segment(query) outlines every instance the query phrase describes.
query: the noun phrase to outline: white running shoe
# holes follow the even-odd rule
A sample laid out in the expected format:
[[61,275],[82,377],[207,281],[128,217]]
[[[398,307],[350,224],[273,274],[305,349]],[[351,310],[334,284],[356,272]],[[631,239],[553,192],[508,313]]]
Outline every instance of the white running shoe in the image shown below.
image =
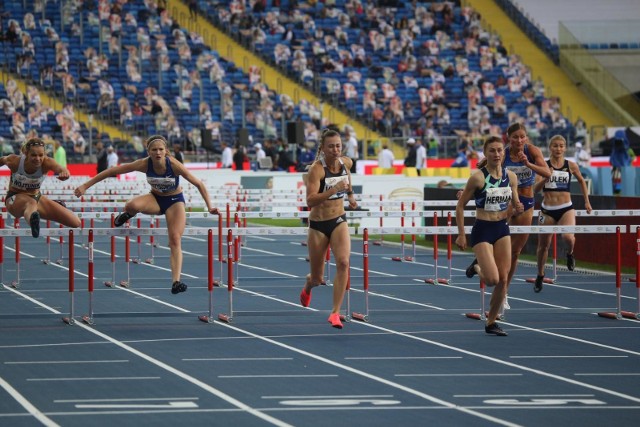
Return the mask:
[[506,295],[503,304],[503,310],[507,310],[510,309],[510,306],[508,302],[508,295]]

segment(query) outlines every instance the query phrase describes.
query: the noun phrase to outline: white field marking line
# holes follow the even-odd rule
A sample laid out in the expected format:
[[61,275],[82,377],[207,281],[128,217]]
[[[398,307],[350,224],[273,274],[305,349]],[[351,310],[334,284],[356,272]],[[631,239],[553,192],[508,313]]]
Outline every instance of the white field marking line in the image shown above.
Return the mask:
[[[640,402],[639,398],[612,390],[592,385],[540,370],[519,365],[512,362],[494,358],[494,357],[477,353],[467,350],[431,340],[396,331],[369,323],[359,323],[357,324],[383,331],[427,343],[443,348],[458,352],[499,364],[511,367],[515,369],[554,379],[574,385],[594,390],[611,395],[636,402]],[[615,349],[605,345],[594,343],[591,344],[606,348],[637,354],[628,350]],[[523,329],[534,331],[543,332],[532,328],[520,327]],[[510,324],[506,322],[501,322],[515,327],[519,327],[518,325]],[[585,343],[590,343],[583,340],[575,339],[574,340]],[[562,337],[556,334],[551,335]],[[566,338],[572,339],[570,336]]]
[[[571,308],[569,307],[546,303],[543,302],[530,300],[522,298],[513,297],[509,296],[509,299],[521,301],[529,303],[536,305],[541,305],[554,308],[564,309],[571,310]],[[449,284],[440,286],[447,288],[451,288],[472,292],[478,293],[482,292],[478,289],[471,289]],[[485,290],[488,296],[490,296],[492,292]],[[417,279],[413,280],[420,282],[424,281]]]
[[371,380],[386,385],[448,408],[498,424],[511,427],[519,426],[513,423],[485,414],[472,410],[458,406],[452,403],[403,385],[363,371],[358,369],[347,366],[338,362],[327,359],[318,355],[277,341],[239,328],[223,322],[215,321],[225,327],[235,331],[302,355],[329,365],[334,367]]
[[[616,292],[605,292],[580,288],[573,287],[559,284],[545,284],[547,286],[556,287],[564,289],[572,290],[582,292],[591,293],[589,294],[599,295],[612,296],[612,297],[616,296]],[[635,300],[636,297],[621,295],[621,298]]]
[[[191,311],[158,299],[141,293],[128,288],[116,287],[118,290],[127,292],[131,293],[140,297],[169,307],[186,313],[190,313]],[[39,305],[44,308],[48,308],[48,306],[44,305],[29,297],[19,292],[12,288],[8,288],[6,285],[2,285],[7,289],[15,292],[25,298]],[[88,274],[83,273],[76,270],[74,270],[74,273],[81,276],[88,277]],[[55,263],[51,263],[50,265],[53,265],[68,271],[68,267],[62,266]],[[182,273],[183,276],[188,276],[192,278],[198,279],[198,277],[187,274],[186,273]],[[160,267],[156,267],[167,271],[171,270]],[[56,312],[57,315],[61,313]]]
[[[288,305],[291,305],[298,308],[311,311],[318,311],[320,310],[310,307],[302,307],[299,302],[293,302],[280,299],[269,295],[263,294],[245,289],[237,285],[232,289],[249,294],[253,296],[260,297]],[[296,277],[298,276],[293,276]]]
[[50,360],[52,361],[24,361],[2,362],[6,365],[23,365],[46,364],[83,364],[106,363],[129,363],[129,360],[123,359],[125,360],[80,360],[58,361]]
[[33,303],[34,304],[51,312],[55,314],[60,314],[62,313],[45,304],[23,293],[18,290],[11,287],[9,287],[3,284],[2,286],[7,290],[8,290]]
[[[272,242],[277,240],[277,239],[265,237],[263,236],[248,236],[246,237],[251,237],[251,239],[268,241]],[[291,243],[293,243],[292,241]]]
[[[206,255],[186,251],[183,249],[182,248],[182,253],[185,254],[198,257],[203,257]],[[170,251],[170,248],[157,244],[156,243],[156,248],[165,250]]]
[[129,288],[125,288],[116,286],[116,290],[117,289],[121,291],[128,292],[140,297],[171,308],[175,309],[184,313],[191,313],[191,311],[170,303],[164,301],[160,299],[150,296],[144,294],[136,291]]
[[172,398],[169,397],[165,398],[124,398],[94,399],[60,399],[52,401],[55,403],[88,403],[111,402],[137,402],[160,401],[176,401],[195,400],[199,400],[199,397],[178,397]]
[[408,357],[345,357],[344,360],[424,360],[445,359],[462,359],[462,356],[434,356],[416,357],[412,357],[406,356]]
[[239,262],[238,264],[243,267],[245,267],[251,269],[257,270],[280,275],[293,278],[300,278],[299,276],[291,274],[273,270],[265,268],[242,263],[243,262]]
[[[603,344],[574,337],[572,337],[556,333],[541,329],[532,328],[524,326],[506,322],[500,322],[505,324],[525,330],[533,332],[537,332],[543,334],[565,339],[582,343],[619,352],[631,354],[636,356],[640,356],[640,352],[624,349]],[[635,323],[636,321],[628,319],[620,319],[623,320],[627,320]]]
[[463,398],[472,398],[499,397],[507,397],[511,398],[520,397],[594,397],[594,394],[512,394],[479,394],[475,395],[454,395],[454,397]]
[[171,366],[140,351],[108,335],[76,321],[76,325],[133,354],[148,362],[177,376],[185,380],[211,394],[225,401],[235,407],[276,426],[283,427],[292,427],[291,425],[251,407],[216,388]]
[[[371,273],[378,274],[384,276],[393,277],[397,277],[397,275],[395,274],[388,273],[382,272],[375,270],[371,270],[370,268],[369,273]],[[351,269],[359,271],[363,271],[363,269],[352,265],[349,265]],[[307,260],[304,258],[299,256],[298,260]],[[335,266],[334,262],[329,264]]]
[[0,376],[0,386],[14,399],[31,415],[42,424],[47,427],[58,427],[59,425],[45,415],[32,404],[22,395]]
[[622,355],[547,355],[526,355],[522,356],[509,356],[510,359],[527,359],[531,358],[536,359],[565,358],[623,358],[627,358],[630,356]]
[[290,357],[271,358],[263,357],[264,358],[256,357],[254,358],[184,358],[180,360],[185,361],[290,361],[294,359]]
[[640,376],[640,373],[575,373],[572,375],[577,376]]
[[262,399],[330,399],[353,398],[392,398],[395,396],[388,393],[388,395],[295,395],[291,396],[283,395],[265,396],[261,396]]
[[471,373],[459,374],[452,374],[448,373],[446,374],[394,374],[394,377],[503,377],[522,376],[522,373],[479,373],[475,374]]
[[261,253],[269,255],[280,256],[285,256],[285,254],[279,253],[263,250],[258,249],[249,247],[243,247],[242,250],[245,251],[252,251]]
[[[146,262],[141,262],[137,265],[141,265],[160,270],[170,272],[172,271],[168,268],[163,267],[155,265],[156,264],[150,264]],[[189,277],[195,279],[201,279],[197,276],[191,275],[187,273],[183,272],[181,272],[181,276],[184,276]]]
[[137,380],[158,380],[162,377],[67,377],[65,378],[27,378],[26,381],[33,382],[44,382],[67,381],[106,381]]
[[248,379],[267,378],[271,379],[276,378],[335,378],[340,375],[334,374],[316,374],[318,375],[310,374],[302,374],[280,375],[268,375],[220,375],[216,377],[223,379]]

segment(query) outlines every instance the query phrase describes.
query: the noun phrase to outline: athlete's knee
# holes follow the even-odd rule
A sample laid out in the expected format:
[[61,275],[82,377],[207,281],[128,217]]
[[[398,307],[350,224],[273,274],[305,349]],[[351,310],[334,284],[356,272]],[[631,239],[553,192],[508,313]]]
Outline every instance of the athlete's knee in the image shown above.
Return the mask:
[[349,261],[348,257],[342,257],[335,259],[336,267],[339,270],[347,270],[349,267]]

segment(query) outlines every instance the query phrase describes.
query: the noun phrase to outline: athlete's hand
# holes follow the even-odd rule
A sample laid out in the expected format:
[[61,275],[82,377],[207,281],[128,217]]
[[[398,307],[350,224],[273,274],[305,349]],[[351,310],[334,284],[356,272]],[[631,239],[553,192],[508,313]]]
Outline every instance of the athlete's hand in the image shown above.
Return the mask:
[[524,205],[520,202],[519,201],[516,205],[515,209],[516,211],[516,215],[522,214],[524,211]]
[[61,171],[58,175],[57,173],[57,179],[61,181],[64,181],[70,178],[70,174],[68,170],[63,170],[65,171]]
[[74,195],[79,198],[79,197],[83,196],[86,191],[86,188],[84,184],[82,184],[74,190]]
[[219,214],[219,212],[218,208],[214,207],[213,208],[209,208],[209,213],[215,215]]
[[456,238],[455,243],[458,247],[459,249],[464,251],[465,250],[467,246],[466,235],[462,234]]

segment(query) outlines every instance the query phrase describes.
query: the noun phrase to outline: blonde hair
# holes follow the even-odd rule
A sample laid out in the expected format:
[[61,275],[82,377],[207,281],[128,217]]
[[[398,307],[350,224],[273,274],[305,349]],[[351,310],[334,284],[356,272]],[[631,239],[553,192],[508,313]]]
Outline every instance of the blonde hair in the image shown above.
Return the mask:
[[151,144],[156,141],[162,141],[167,149],[168,149],[168,141],[163,136],[159,135],[153,135],[149,137],[148,137],[145,143],[145,145],[147,149],[148,150]]
[[317,161],[323,156],[322,149],[323,146],[326,139],[330,137],[334,137],[336,136],[340,137],[340,133],[336,130],[331,128],[325,128],[322,132],[321,134],[320,141],[317,151],[315,161]]
[[548,142],[548,146],[550,146],[553,142],[557,140],[561,140],[565,144],[565,148],[567,146],[567,142],[565,138],[561,135],[558,134],[551,137]]

